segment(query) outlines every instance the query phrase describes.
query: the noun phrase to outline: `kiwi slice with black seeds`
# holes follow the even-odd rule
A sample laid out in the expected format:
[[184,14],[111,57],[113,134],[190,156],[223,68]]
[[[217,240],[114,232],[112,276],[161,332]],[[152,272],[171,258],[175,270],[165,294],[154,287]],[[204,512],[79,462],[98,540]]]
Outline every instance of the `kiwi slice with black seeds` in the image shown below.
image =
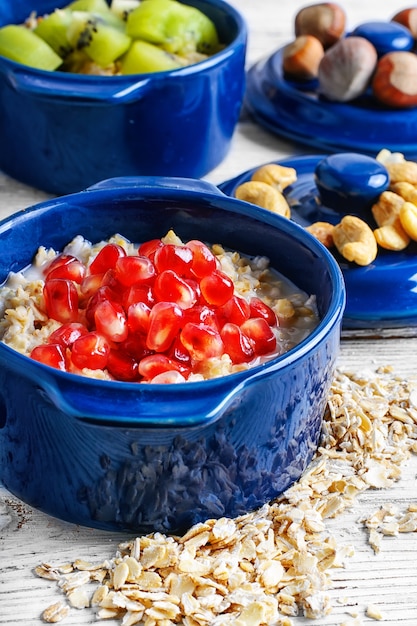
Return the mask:
[[93,14],[87,12],[75,11],[73,14],[72,20],[67,31],[67,37],[69,42],[75,50],[82,50],[94,61],[100,66],[105,67],[112,63],[126,52],[130,46],[131,42],[131,38],[122,30],[107,22],[101,15]]
[[51,46],[34,32],[23,25],[18,25],[10,24],[0,28],[0,55],[19,63],[38,69],[52,71],[57,69],[62,63],[62,58],[55,52]]
[[176,69],[182,66],[178,59],[173,55],[153,44],[140,40],[135,40],[131,45],[129,49],[120,62],[120,70],[122,74],[130,74],[158,72]]

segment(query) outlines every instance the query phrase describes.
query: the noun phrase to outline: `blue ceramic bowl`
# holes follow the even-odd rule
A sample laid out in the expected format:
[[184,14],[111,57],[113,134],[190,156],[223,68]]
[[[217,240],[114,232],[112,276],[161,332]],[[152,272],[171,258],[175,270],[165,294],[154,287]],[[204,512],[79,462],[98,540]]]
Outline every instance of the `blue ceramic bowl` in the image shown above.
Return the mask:
[[137,242],[162,236],[171,227],[184,239],[197,238],[222,244],[250,255],[268,255],[273,266],[305,291],[316,294],[321,321],[309,337],[287,353],[250,370],[208,381],[167,385],[129,383],[95,380],[49,368],[0,343],[0,477],[11,492],[32,506],[70,522],[111,530],[180,532],[193,523],[212,517],[240,515],[273,499],[300,477],[316,450],[338,350],[345,295],[343,279],[336,261],[318,241],[291,221],[225,195],[208,183],[172,178],[124,178],[103,182],[84,192],[45,202],[0,222],[0,283],[10,272],[30,263],[39,244],[59,249],[78,233],[94,242],[118,232]]
[[[90,76],[36,70],[0,57],[0,169],[12,177],[50,193],[59,195],[81,190],[105,178],[129,175],[150,175],[202,177],[219,164],[227,153],[240,112],[245,86],[246,25],[239,12],[221,0],[184,0],[205,13],[214,21],[225,48],[207,60],[185,68],[160,73],[109,77]],[[0,25],[22,22],[34,10],[43,15],[66,3],[62,0],[18,0],[20,2],[0,3]]]

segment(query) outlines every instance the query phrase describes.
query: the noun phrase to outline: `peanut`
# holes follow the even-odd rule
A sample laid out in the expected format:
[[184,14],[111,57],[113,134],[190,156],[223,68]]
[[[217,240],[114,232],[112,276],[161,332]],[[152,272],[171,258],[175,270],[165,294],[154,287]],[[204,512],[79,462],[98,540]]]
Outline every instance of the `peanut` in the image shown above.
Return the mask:
[[320,63],[318,72],[319,92],[330,100],[344,102],[352,100],[366,91],[377,63],[377,53],[375,47],[365,38],[352,36],[339,41],[326,51]]
[[334,227],[333,234],[334,243],[339,252],[344,258],[361,266],[366,266],[372,263],[377,255],[377,243],[374,235],[371,229],[366,222],[355,216],[347,215],[342,218],[341,222]]
[[417,205],[417,188],[411,184],[405,181],[403,182],[394,183],[391,187],[392,191],[401,196],[405,202],[407,201]]
[[241,200],[251,203],[288,218],[290,217],[290,208],[283,194],[276,188],[264,182],[258,181],[248,181],[238,186],[235,192],[235,197]]
[[401,224],[399,217],[398,220],[392,223],[381,226],[373,231],[377,244],[382,248],[394,251],[400,251],[406,248],[410,242],[410,238],[405,231]]
[[288,186],[297,180],[297,171],[293,168],[287,167],[277,164],[271,163],[259,167],[252,175],[251,180],[263,182],[276,188],[281,192]]
[[413,185],[417,185],[417,163],[412,161],[404,160],[405,161],[391,162],[387,162],[385,165],[388,171],[390,178],[390,185],[393,185],[398,182],[407,182]]
[[377,203],[374,204],[371,209],[373,216],[378,226],[384,226],[393,223],[398,218],[401,207],[404,203],[404,199],[398,194],[391,191],[385,191],[380,196]]

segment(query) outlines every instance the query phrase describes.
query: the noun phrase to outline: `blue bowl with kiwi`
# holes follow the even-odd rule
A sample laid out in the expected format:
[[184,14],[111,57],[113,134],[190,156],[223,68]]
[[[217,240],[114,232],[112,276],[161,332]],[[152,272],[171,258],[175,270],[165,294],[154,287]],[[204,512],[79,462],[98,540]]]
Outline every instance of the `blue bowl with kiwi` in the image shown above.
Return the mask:
[[[13,178],[51,194],[60,195],[81,190],[105,178],[130,175],[176,176],[200,178],[216,167],[226,156],[240,114],[245,88],[246,24],[239,12],[222,0],[147,0],[144,4],[131,0],[77,0],[70,5],[60,0],[21,0],[0,5],[0,169]],[[135,14],[142,7],[158,14],[145,17]],[[8,52],[8,45],[13,51],[22,50],[22,57]],[[23,35],[25,39],[17,45],[14,37]],[[45,45],[34,45],[33,38],[41,39]],[[53,14],[56,23],[47,23]]]

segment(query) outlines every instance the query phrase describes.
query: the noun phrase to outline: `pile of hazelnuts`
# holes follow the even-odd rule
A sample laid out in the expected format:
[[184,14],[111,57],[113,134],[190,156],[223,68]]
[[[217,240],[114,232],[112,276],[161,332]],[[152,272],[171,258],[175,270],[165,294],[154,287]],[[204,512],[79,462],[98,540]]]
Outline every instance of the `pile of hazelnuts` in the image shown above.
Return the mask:
[[317,93],[333,102],[349,102],[368,92],[379,104],[394,108],[408,108],[417,106],[417,55],[415,51],[417,40],[417,7],[402,10],[386,22],[371,22],[360,25],[350,32],[346,33],[346,15],[344,9],[336,3],[320,3],[301,8],[295,17],[295,40],[284,47],[282,55],[283,73],[286,79],[297,81],[317,80]]

